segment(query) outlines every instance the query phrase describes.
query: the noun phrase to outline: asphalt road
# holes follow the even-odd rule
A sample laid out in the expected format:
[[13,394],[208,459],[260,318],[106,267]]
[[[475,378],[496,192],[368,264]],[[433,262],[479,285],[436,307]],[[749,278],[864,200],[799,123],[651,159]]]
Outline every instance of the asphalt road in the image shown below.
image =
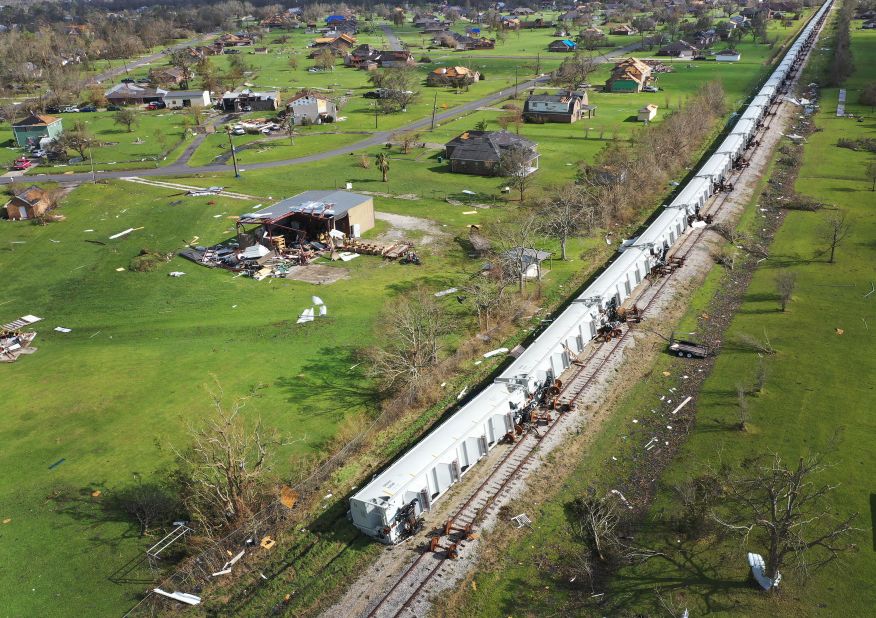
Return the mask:
[[391,49],[395,51],[400,51],[404,49],[404,48],[401,42],[390,26],[386,25],[382,25],[381,28],[387,38],[389,44]]
[[[248,164],[242,167],[246,171],[292,166],[321,161],[334,157],[349,154],[359,150],[387,143],[392,134],[404,131],[429,129],[431,125],[431,115],[392,130],[380,131],[363,140],[330,150],[301,157],[277,161]],[[115,179],[132,176],[147,177],[161,176],[170,177],[181,177],[230,171],[228,166],[220,164],[192,167],[185,165],[182,158],[174,163],[165,167],[136,170],[112,171],[102,171],[95,174],[96,179]],[[482,107],[488,107],[503,100],[513,91],[509,88],[436,114],[435,119],[436,125],[473,112]],[[51,181],[63,183],[79,183],[91,181],[92,177],[90,171],[70,174],[36,174],[25,177],[37,181]],[[596,58],[597,62],[603,63],[633,50],[640,44],[636,43],[606,53]],[[518,84],[517,89],[522,91],[548,81],[550,76],[543,76]],[[17,179],[11,178],[0,178],[0,184],[8,184]]]
[[193,38],[171,46],[160,51],[140,58],[125,65],[111,69],[91,77],[87,83],[101,83],[119,76],[141,66],[155,61],[177,50],[201,43],[210,38],[217,36],[214,34],[209,34],[199,37]]

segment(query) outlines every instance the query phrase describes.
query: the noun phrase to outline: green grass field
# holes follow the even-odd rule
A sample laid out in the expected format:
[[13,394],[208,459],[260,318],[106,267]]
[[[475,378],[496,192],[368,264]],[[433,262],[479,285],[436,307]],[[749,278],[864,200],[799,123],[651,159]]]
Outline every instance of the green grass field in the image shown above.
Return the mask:
[[[763,394],[750,398],[751,416],[746,433],[736,430],[736,384],[754,380],[755,355],[726,345],[699,395],[697,426],[667,472],[659,480],[660,492],[650,516],[660,523],[677,510],[672,485],[719,461],[732,464],[755,453],[779,452],[788,463],[815,451],[834,465],[817,481],[839,485],[830,502],[838,519],[858,511],[857,549],[807,580],[788,570],[780,593],[771,598],[758,593],[746,583],[745,552],[763,550],[756,542],[743,546],[736,540],[683,541],[665,525],[637,527],[636,542],[666,552],[669,559],[655,558],[640,566],[625,568],[610,581],[602,606],[584,610],[589,591],[537,565],[565,553],[576,543],[569,534],[566,504],[592,486],[610,488],[625,475],[612,456],[629,450],[622,437],[635,432],[632,420],[646,414],[685,369],[668,356],[660,356],[646,378],[635,385],[618,409],[613,411],[577,469],[570,473],[555,496],[529,514],[535,523],[531,531],[519,534],[496,564],[476,575],[477,590],[465,592],[459,616],[560,615],[574,607],[580,615],[666,615],[658,597],[695,615],[748,616],[869,616],[876,600],[869,584],[876,573],[872,519],[872,484],[874,424],[869,414],[874,372],[872,346],[873,300],[863,296],[871,289],[876,223],[873,194],[863,172],[872,155],[836,147],[839,137],[873,137],[876,132],[872,111],[855,104],[858,91],[873,77],[867,70],[876,60],[876,37],[873,32],[853,32],[853,50],[858,71],[845,85],[849,93],[847,112],[865,117],[863,123],[835,116],[837,89],[823,90],[816,122],[820,130],[809,138],[795,190],[847,211],[854,224],[852,237],[839,249],[835,265],[817,253],[816,229],[827,213],[789,212],[772,246],[770,259],[757,270],[724,341],[731,341],[741,333],[768,334],[777,354],[767,360],[768,378]],[[715,269],[694,296],[688,314],[675,329],[680,332],[692,331],[721,283],[722,272]],[[779,312],[774,280],[777,268],[788,268],[797,274],[797,288],[787,313]],[[744,226],[758,225],[755,199],[742,221]],[[819,51],[822,61],[831,51]]]

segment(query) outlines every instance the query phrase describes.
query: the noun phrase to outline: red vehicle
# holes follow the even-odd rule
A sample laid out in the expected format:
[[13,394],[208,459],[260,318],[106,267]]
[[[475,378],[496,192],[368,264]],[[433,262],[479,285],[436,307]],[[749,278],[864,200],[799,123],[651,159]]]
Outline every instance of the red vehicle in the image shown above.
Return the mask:
[[158,107],[155,103],[151,103],[147,105],[146,105],[145,109],[148,111],[153,111],[158,109]]
[[25,157],[20,158],[15,160],[12,165],[12,170],[25,170],[29,169],[32,165],[31,161]]

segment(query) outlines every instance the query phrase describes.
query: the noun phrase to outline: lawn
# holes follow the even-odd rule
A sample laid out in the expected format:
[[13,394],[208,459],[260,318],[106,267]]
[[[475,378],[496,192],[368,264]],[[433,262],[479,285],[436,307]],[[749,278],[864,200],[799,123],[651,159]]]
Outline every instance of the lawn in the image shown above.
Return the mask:
[[[876,461],[871,445],[876,435],[869,402],[876,387],[870,323],[876,318],[871,290],[876,222],[870,185],[863,172],[872,155],[836,147],[839,137],[875,137],[872,111],[851,103],[846,110],[865,116],[865,123],[835,117],[837,89],[823,91],[816,123],[821,130],[810,137],[795,190],[847,211],[854,225],[850,239],[839,249],[835,265],[816,255],[818,245],[816,229],[827,213],[789,212],[770,250],[771,257],[757,270],[724,341],[732,341],[742,333],[767,333],[778,354],[767,359],[767,380],[763,393],[749,399],[751,414],[746,433],[737,430],[736,385],[753,381],[756,355],[725,345],[699,396],[697,425],[671,467],[659,480],[659,495],[649,517],[662,524],[678,507],[672,485],[710,465],[733,464],[754,453],[779,452],[788,464],[812,452],[820,453],[833,465],[817,481],[839,485],[830,501],[837,518],[858,512],[857,550],[806,580],[788,569],[781,593],[768,598],[749,587],[744,552],[764,550],[755,542],[744,546],[735,541],[682,541],[665,525],[639,526],[635,542],[666,551],[671,560],[656,558],[639,567],[623,569],[609,584],[603,605],[588,611],[575,604],[580,615],[663,615],[667,609],[657,598],[697,615],[770,616],[869,616],[876,600],[869,584],[876,574],[872,520],[872,471]],[[563,506],[592,487],[610,488],[626,476],[612,455],[630,451],[625,437],[639,438],[631,419],[647,416],[685,367],[663,355],[611,415],[577,469],[564,478],[557,494],[530,514],[535,524],[531,531],[520,533],[494,566],[477,574],[459,613],[468,616],[545,615],[569,610],[566,602],[589,597],[587,589],[537,565],[575,545],[568,532],[569,515]],[[853,51],[859,71],[846,84],[850,102],[872,77],[866,70],[876,61],[876,36],[873,32],[853,32]],[[695,296],[687,315],[677,327],[682,333],[693,329],[721,282],[722,272],[715,269]],[[778,268],[788,268],[797,274],[797,287],[788,312],[779,312],[774,280]],[[756,199],[747,211],[742,225],[757,226]],[[829,48],[817,52],[826,59]]]

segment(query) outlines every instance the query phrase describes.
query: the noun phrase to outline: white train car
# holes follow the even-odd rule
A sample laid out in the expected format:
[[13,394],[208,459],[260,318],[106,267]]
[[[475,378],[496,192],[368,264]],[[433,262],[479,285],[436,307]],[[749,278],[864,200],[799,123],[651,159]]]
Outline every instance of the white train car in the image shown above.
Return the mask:
[[433,505],[453,484],[457,482],[513,428],[515,412],[531,403],[533,395],[568,368],[574,355],[583,351],[601,324],[603,310],[613,301],[619,304],[632,295],[661,255],[676,243],[687,227],[688,216],[703,206],[714,190],[716,178],[726,178],[734,162],[741,156],[774,97],[778,94],[791,71],[809,45],[819,21],[823,19],[832,1],[828,0],[804,29],[785,57],[740,117],[728,136],[678,195],[616,259],[490,384],[369,482],[350,499],[350,513],[353,523],[364,533],[387,543],[399,542],[409,533],[410,522]]

